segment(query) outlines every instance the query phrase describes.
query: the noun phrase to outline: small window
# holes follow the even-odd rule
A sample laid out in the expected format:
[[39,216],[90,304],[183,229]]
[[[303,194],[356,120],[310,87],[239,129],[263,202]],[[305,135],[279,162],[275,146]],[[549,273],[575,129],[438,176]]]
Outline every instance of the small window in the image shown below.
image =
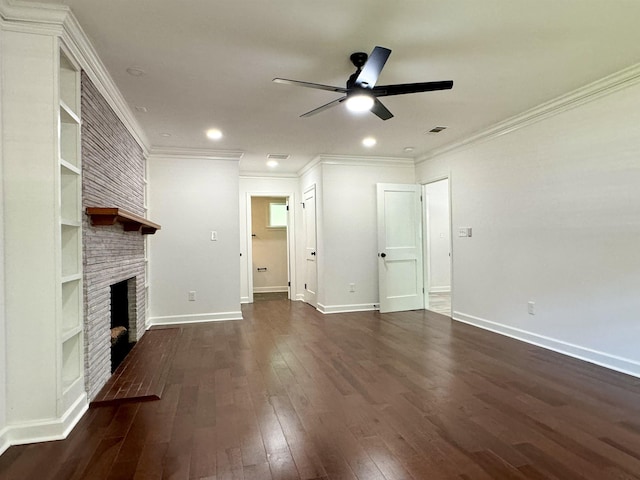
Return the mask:
[[285,228],[287,225],[287,205],[279,203],[269,203],[269,211],[268,228]]

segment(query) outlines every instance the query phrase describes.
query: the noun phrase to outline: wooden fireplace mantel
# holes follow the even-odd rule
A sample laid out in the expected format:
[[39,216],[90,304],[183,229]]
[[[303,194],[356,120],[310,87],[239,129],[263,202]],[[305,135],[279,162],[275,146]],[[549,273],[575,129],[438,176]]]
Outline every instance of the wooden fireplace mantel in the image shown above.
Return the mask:
[[117,222],[122,224],[125,231],[140,231],[141,234],[154,234],[157,230],[162,229],[160,225],[152,222],[142,217],[118,208],[86,207],[86,213],[91,219],[92,226],[104,226],[113,225]]

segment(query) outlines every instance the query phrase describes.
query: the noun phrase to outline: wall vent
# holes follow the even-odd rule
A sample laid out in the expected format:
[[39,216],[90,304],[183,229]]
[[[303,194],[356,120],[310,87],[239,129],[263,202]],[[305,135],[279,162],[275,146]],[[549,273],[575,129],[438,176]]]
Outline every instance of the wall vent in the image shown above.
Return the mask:
[[268,154],[267,157],[268,159],[277,160],[286,160],[290,158],[290,155],[288,154]]

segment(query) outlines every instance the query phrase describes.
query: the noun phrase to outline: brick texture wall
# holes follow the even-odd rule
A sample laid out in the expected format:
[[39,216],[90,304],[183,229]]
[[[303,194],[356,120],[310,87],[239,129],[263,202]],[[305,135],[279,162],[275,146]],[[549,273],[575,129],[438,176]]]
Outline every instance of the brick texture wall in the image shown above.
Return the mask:
[[[84,293],[85,311],[85,379],[89,398],[93,399],[111,375],[110,344],[110,285],[124,280],[133,279],[129,282],[130,318],[135,318],[135,322],[131,322],[130,340],[138,340],[144,332],[146,306],[145,285],[144,237],[138,232],[124,232],[122,225],[92,227],[88,218],[84,214],[83,227]],[[83,71],[81,82],[82,144],[82,182],[83,212],[86,207],[117,207],[144,217],[144,152]]]

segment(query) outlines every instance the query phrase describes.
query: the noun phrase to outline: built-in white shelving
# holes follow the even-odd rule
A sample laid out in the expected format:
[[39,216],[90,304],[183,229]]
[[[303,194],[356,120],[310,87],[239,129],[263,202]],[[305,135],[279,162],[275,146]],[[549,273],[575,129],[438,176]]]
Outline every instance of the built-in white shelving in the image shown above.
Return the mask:
[[60,413],[66,411],[82,392],[84,388],[83,374],[84,364],[83,306],[82,283],[82,221],[80,137],[81,129],[80,94],[80,70],[62,46],[59,55],[59,156],[58,160],[59,178],[60,260],[60,285],[59,336],[60,352],[59,407]]

